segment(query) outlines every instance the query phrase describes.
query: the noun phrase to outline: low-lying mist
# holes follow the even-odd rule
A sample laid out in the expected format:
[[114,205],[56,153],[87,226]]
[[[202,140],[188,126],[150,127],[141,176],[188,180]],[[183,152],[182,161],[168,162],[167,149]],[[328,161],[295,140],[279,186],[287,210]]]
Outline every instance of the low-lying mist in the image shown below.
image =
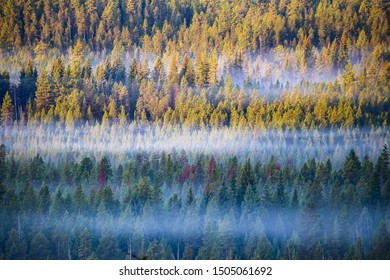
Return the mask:
[[388,258],[390,247],[386,245],[390,215],[390,184],[388,154],[389,132],[387,128],[367,128],[296,131],[215,129],[202,129],[131,124],[91,125],[79,123],[73,127],[56,124],[30,124],[26,126],[7,127],[1,131],[0,162],[0,258],[11,259],[262,259],[373,259]]
[[378,156],[384,144],[389,144],[390,138],[389,130],[385,128],[324,129],[301,131],[263,130],[239,130],[227,128],[213,129],[198,129],[181,127],[145,125],[141,126],[133,123],[125,126],[114,124],[108,126],[80,124],[71,129],[59,124],[55,125],[43,124],[31,124],[27,126],[14,126],[0,132],[0,140],[7,148],[8,153],[12,154],[17,158],[32,158],[38,153],[46,160],[54,162],[70,156],[76,159],[80,159],[86,156],[92,156],[98,159],[104,156],[108,157],[115,166],[127,160],[135,154],[140,152],[159,153],[164,151],[168,153],[185,151],[192,160],[198,153],[211,154],[217,157],[223,157],[233,155],[237,156],[240,160],[244,160],[248,157],[254,161],[268,162],[272,155],[281,163],[292,160],[299,166],[308,160],[313,158],[318,161],[331,160],[335,167],[339,167],[352,148],[362,157],[367,155],[372,159]]

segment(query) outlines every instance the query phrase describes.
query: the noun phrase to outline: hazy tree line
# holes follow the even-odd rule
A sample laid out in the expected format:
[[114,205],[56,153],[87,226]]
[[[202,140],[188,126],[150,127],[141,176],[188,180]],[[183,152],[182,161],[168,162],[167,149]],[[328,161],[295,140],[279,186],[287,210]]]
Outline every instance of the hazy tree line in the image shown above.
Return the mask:
[[298,169],[292,161],[282,165],[273,157],[267,162],[239,161],[233,155],[221,162],[211,155],[200,154],[191,162],[185,152],[174,154],[161,154],[138,153],[128,161],[114,168],[106,157],[99,159],[84,157],[81,161],[69,160],[58,165],[44,161],[38,153],[32,160],[16,160],[11,156],[7,156],[6,147],[2,145],[0,151],[0,173],[1,177],[0,200],[1,209],[0,250],[1,259],[109,259],[138,258],[161,259],[350,259],[390,259],[390,235],[388,230],[390,205],[389,153],[386,144],[377,159],[373,163],[366,155],[361,161],[353,149],[343,161],[342,169],[334,169],[330,160],[319,162],[309,160]]
[[1,0],[0,21],[0,39],[2,51],[0,73],[0,101],[2,105],[2,122],[8,125],[17,120],[23,123],[31,120],[71,122],[81,120],[113,121],[123,119],[195,126],[221,126],[240,127],[304,128],[332,126],[345,127],[372,125],[387,125],[389,120],[389,74],[388,7],[381,1],[169,1],[27,1]]
[[72,123],[82,121],[107,123],[131,121],[203,127],[264,128],[295,128],[304,129],[322,127],[387,126],[389,119],[389,62],[385,59],[386,51],[377,49],[367,61],[368,65],[358,65],[354,67],[349,63],[336,80],[328,82],[303,81],[297,84],[269,80],[253,81],[249,76],[241,86],[236,85],[232,79],[237,76],[236,70],[228,70],[225,76],[217,75],[217,65],[196,63],[187,55],[180,61],[174,56],[168,67],[157,57],[150,71],[147,61],[138,61],[134,57],[127,67],[120,57],[112,60],[108,59],[93,70],[89,58],[83,59],[82,43],[78,42],[71,57],[78,57],[67,65],[61,57],[53,61],[49,71],[43,69],[39,74],[31,61],[20,71],[20,81],[16,84],[11,82],[9,72],[3,71],[1,75],[0,92],[2,97],[1,120],[4,126],[12,125],[15,120],[22,124],[32,121]]
[[353,148],[358,155],[368,155],[370,160],[375,160],[379,155],[383,146],[390,144],[390,132],[388,128],[379,127],[344,129],[340,128],[326,129],[311,129],[303,131],[295,130],[291,131],[268,129],[238,129],[226,127],[222,128],[205,129],[158,125],[139,125],[135,123],[114,124],[98,123],[92,124],[80,122],[72,124],[50,123],[35,122],[24,125],[17,124],[11,127],[4,128],[0,133],[0,142],[6,146],[8,155],[17,160],[32,160],[38,152],[45,162],[51,162],[56,165],[71,160],[80,161],[86,156],[97,159],[106,157],[115,168],[128,160],[136,154],[142,152],[157,154],[164,152],[168,154],[186,153],[188,160],[194,161],[199,153],[214,155],[217,160],[225,161],[233,154],[241,162],[249,158],[253,161],[268,162],[272,156],[283,165],[291,160],[298,169],[309,159],[320,161],[330,160],[334,168],[338,169],[342,167],[344,159]]
[[18,49],[28,46],[38,52],[47,47],[61,49],[73,46],[78,39],[83,40],[91,50],[98,50],[118,48],[129,49],[134,46],[142,46],[149,51],[159,54],[166,49],[175,49],[179,52],[200,52],[215,49],[230,55],[236,52],[252,52],[281,45],[297,48],[304,53],[310,52],[313,47],[337,48],[340,55],[338,62],[345,65],[348,60],[348,48],[355,45],[361,48],[373,46],[384,42],[388,43],[389,28],[388,23],[389,13],[387,1],[377,0],[352,1],[340,0],[313,0],[303,1],[293,0],[251,1],[247,0],[237,1],[209,1],[198,0],[194,1],[132,0],[57,0],[53,1],[45,0],[38,1],[2,0],[0,13],[1,17],[0,44],[1,49]]
[[147,0],[0,0],[0,108],[0,206],[0,259],[178,259],[390,259],[390,181],[388,124],[390,120],[389,4],[382,0],[273,0],[269,1]]

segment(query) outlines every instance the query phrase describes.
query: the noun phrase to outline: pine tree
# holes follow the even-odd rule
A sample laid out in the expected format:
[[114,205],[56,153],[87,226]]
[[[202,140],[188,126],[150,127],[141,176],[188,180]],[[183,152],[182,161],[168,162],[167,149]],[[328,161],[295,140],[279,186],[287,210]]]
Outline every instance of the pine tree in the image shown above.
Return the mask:
[[36,211],[38,204],[38,203],[35,190],[30,186],[28,186],[23,194],[22,207],[24,212],[27,213],[33,213]]
[[188,208],[189,207],[193,204],[195,198],[193,192],[192,187],[190,187],[187,193],[185,200],[185,204]]
[[361,164],[353,149],[352,148],[345,162],[343,170],[343,176],[346,181],[346,183],[350,183],[354,185],[356,185],[360,178]]
[[170,65],[169,66],[167,78],[169,83],[173,84],[177,84],[179,82],[178,79],[178,62],[177,55],[173,55],[171,59]]
[[186,244],[185,247],[183,254],[183,255],[182,259],[185,260],[193,260],[194,256],[194,253],[191,245],[190,244]]
[[42,71],[38,78],[36,85],[37,89],[35,94],[35,98],[36,112],[39,113],[42,111],[47,112],[50,107],[51,103],[51,86],[49,80],[49,76],[48,76],[46,71],[42,69]]
[[6,165],[6,148],[4,144],[1,144],[0,147],[0,183],[4,181],[6,177],[7,166]]
[[32,102],[32,100],[37,89],[36,85],[37,81],[38,74],[36,69],[33,65],[31,60],[29,60],[26,68],[23,67],[20,74],[20,83],[17,90],[19,98],[20,98],[20,106],[25,107],[30,99]]
[[323,241],[323,226],[322,219],[320,215],[320,209],[323,204],[322,188],[319,182],[315,181],[307,186],[305,197],[305,205],[302,212],[300,219],[300,231],[299,236],[302,245],[300,255],[306,258],[311,259],[315,257],[318,243]]
[[362,242],[361,238],[358,238],[355,243],[353,257],[352,255],[352,259],[356,260],[360,260],[364,259],[364,256]]
[[380,160],[378,160],[378,161],[374,168],[373,172],[371,176],[371,180],[369,181],[365,190],[365,199],[366,205],[373,207],[377,207],[376,206],[380,198],[381,192],[380,172],[381,168],[380,164]]
[[98,247],[96,248],[97,257],[102,260],[116,260],[123,259],[124,255],[120,249],[117,241],[109,232],[105,231],[103,231],[100,238]]
[[51,202],[50,193],[49,189],[47,185],[44,185],[40,190],[38,196],[38,208],[39,212],[45,215],[48,213]]
[[390,205],[390,177],[385,183],[383,189],[383,195],[384,205]]
[[14,109],[11,98],[8,92],[9,91],[7,91],[3,100],[2,106],[1,109],[1,121],[3,126],[6,127],[10,126],[12,123],[14,111]]
[[8,234],[9,236],[7,241],[6,242],[5,250],[6,252],[6,259],[11,260],[24,260],[26,257],[27,250],[27,246],[22,234],[18,233],[15,229],[12,229]]
[[111,177],[112,176],[112,172],[110,164],[107,158],[105,157],[103,157],[100,163],[99,169],[98,182],[99,187],[103,188],[106,186],[107,182]]
[[80,233],[79,242],[78,253],[78,257],[80,260],[84,260],[89,259],[92,254],[92,240],[91,235],[88,229],[86,228]]
[[273,248],[266,235],[264,234],[262,234],[257,244],[256,248],[254,252],[254,259],[259,260],[270,260],[274,259],[274,253]]
[[161,83],[165,80],[165,76],[164,67],[163,63],[160,57],[157,57],[157,58],[153,67],[152,76],[156,83]]
[[370,259],[378,259],[378,260],[382,259],[382,260],[390,258],[390,235],[388,230],[384,221],[381,221],[378,226],[373,240],[372,242],[372,246],[370,254]]
[[283,250],[283,259],[288,260],[296,260],[300,259],[299,252],[299,242],[296,236],[293,236],[292,238],[287,241],[285,246]]
[[239,180],[240,182],[240,188],[239,188],[237,193],[238,199],[238,201],[242,201],[244,197],[244,195],[248,188],[254,190],[255,186],[255,179],[250,159],[248,158],[243,168],[242,169]]
[[86,210],[87,204],[85,195],[81,186],[78,186],[74,194],[73,201],[74,208],[76,212],[82,212]]
[[283,208],[287,206],[287,196],[285,190],[284,182],[282,172],[280,172],[279,177],[277,188],[275,194],[275,196],[274,201],[276,202],[276,206],[280,208]]
[[116,105],[114,99],[111,99],[109,104],[108,107],[108,117],[113,120],[115,120],[117,117]]
[[210,81],[209,73],[210,69],[209,63],[207,59],[206,53],[203,53],[197,56],[196,65],[196,73],[195,84],[199,87],[204,86],[208,86]]
[[380,156],[378,160],[379,162],[380,160],[380,172],[379,170],[380,176],[380,182],[382,187],[386,181],[390,178],[390,165],[388,148],[386,144],[385,144],[383,148]]
[[210,61],[209,78],[209,82],[211,86],[215,86],[216,85],[218,81],[217,74],[218,68],[217,70],[218,64],[218,60],[216,52],[214,52],[211,57]]
[[67,112],[65,121],[66,129],[67,132],[72,132],[74,128],[75,123],[75,119],[74,117],[71,109],[70,108]]
[[3,100],[5,97],[6,93],[10,91],[11,87],[10,78],[10,76],[8,72],[4,70],[3,72],[0,72],[0,100]]
[[184,80],[187,85],[190,86],[194,86],[195,84],[195,74],[192,60],[186,55],[185,55],[182,62],[182,65],[181,65],[179,77],[181,82]]
[[41,260],[50,259],[51,255],[50,249],[51,247],[50,241],[49,241],[44,233],[40,232],[36,233],[31,242],[29,258],[35,260]]
[[129,74],[129,78],[128,76],[130,83],[136,82],[135,81],[138,75],[138,67],[137,63],[135,59],[133,59],[130,65]]

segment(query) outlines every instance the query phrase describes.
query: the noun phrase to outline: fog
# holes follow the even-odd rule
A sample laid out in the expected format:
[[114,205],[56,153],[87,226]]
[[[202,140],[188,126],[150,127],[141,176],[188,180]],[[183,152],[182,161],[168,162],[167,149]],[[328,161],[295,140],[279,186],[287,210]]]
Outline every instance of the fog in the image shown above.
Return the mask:
[[17,158],[33,158],[38,152],[46,161],[55,162],[71,155],[76,160],[88,155],[97,158],[105,156],[109,158],[115,166],[127,160],[135,154],[140,152],[159,153],[164,151],[168,153],[185,151],[191,160],[201,153],[222,157],[234,155],[240,160],[244,160],[249,156],[253,161],[268,162],[272,155],[282,164],[291,159],[299,166],[308,160],[313,158],[320,162],[330,159],[336,168],[339,168],[352,148],[361,158],[368,154],[371,160],[378,156],[384,144],[389,145],[390,137],[388,128],[323,129],[303,131],[264,130],[237,130],[229,128],[211,129],[199,129],[181,127],[145,125],[141,126],[134,123],[124,126],[114,124],[105,126],[99,125],[78,124],[71,129],[59,124],[32,124],[25,126],[14,126],[0,132],[0,142],[6,145],[9,154],[13,154]]
[[[363,257],[367,258],[380,221],[390,215],[388,206],[380,194],[378,200],[369,199],[371,178],[361,178],[360,184],[348,183],[340,171],[351,148],[361,160],[366,155],[375,163],[385,144],[389,145],[389,130],[384,128],[331,129],[300,131],[264,130],[237,130],[229,128],[209,129],[131,124],[126,125],[77,123],[73,128],[58,123],[52,124],[30,123],[25,126],[14,125],[1,130],[0,141],[6,148],[6,162],[10,167],[0,194],[1,246],[7,245],[13,229],[29,242],[43,234],[48,240],[49,256],[27,255],[20,254],[18,258],[84,258],[78,251],[88,232],[91,244],[99,258],[183,258],[185,246],[190,245],[194,249],[192,258],[293,258],[285,253],[286,248],[300,252],[300,258],[343,258],[359,240]],[[300,177],[299,167],[313,157],[317,163],[329,159],[332,165],[327,178],[318,183],[319,193],[312,191],[315,187],[308,178]],[[262,169],[253,185],[242,185],[246,159],[251,158],[252,164],[261,163]],[[93,168],[89,171],[81,171],[75,167],[87,156],[91,157]],[[163,152],[173,158],[178,165],[174,174],[167,171],[168,162],[162,159]],[[230,159],[234,156],[238,157],[239,165],[234,183],[231,178]],[[195,171],[182,182],[178,179],[185,173],[183,165],[205,173],[199,177]],[[110,178],[102,168],[103,156],[109,159],[113,173]],[[267,165],[272,155],[280,165],[272,176]],[[151,158],[149,169],[144,172],[144,164],[138,155],[145,154]],[[37,170],[31,163],[38,153],[44,161]],[[278,178],[284,177],[284,167],[293,163],[292,172],[281,182]],[[201,154],[207,156],[202,167],[194,166]],[[119,247],[119,254],[114,254],[103,246]],[[210,156],[215,157],[216,175],[212,171]],[[179,161],[184,152],[188,165]],[[124,167],[119,178],[117,174],[120,164]],[[271,255],[264,255],[264,248],[270,248]],[[41,190],[48,185],[46,199]],[[153,254],[156,241],[161,247]],[[188,199],[191,187],[192,197]],[[157,155],[157,162],[152,155]]]
[[[232,66],[232,58],[222,54],[217,54],[217,80],[226,80],[227,75],[231,76],[233,84],[240,87],[244,87],[249,76],[251,83],[251,87],[256,88],[260,91],[269,90],[272,86],[272,92],[270,97],[275,97],[277,93],[275,86],[278,84],[281,89],[288,83],[290,86],[301,84],[302,81],[309,81],[313,83],[328,82],[333,81],[340,76],[340,72],[345,71],[336,67],[317,66],[313,63],[306,65],[304,71],[297,60],[295,52],[291,49],[285,48],[275,49],[249,54],[243,54],[242,61],[242,67],[237,69]],[[4,52],[0,57],[0,71],[6,70],[10,73],[11,83],[16,84],[19,82],[19,78],[22,67],[27,65],[28,59],[32,60],[39,73],[44,69],[50,73],[52,67],[56,59],[61,58],[64,62],[65,66],[69,66],[74,59],[72,57],[72,49],[67,50],[66,52],[55,49],[48,49],[45,53],[37,55],[24,50],[17,53],[11,52]],[[138,63],[146,62],[151,73],[158,54],[146,52],[141,48],[137,47],[130,51],[120,52],[115,50],[99,52],[89,51],[83,54],[83,59],[90,58],[93,73],[96,73],[97,66],[104,66],[106,60],[113,61],[120,57],[126,68],[126,72],[129,72],[130,64],[134,58]],[[166,74],[170,65],[173,54],[166,52],[160,55],[162,59]],[[354,52],[350,52],[350,60],[357,68],[360,62]],[[291,60],[288,69],[284,69],[283,63],[288,54]],[[313,48],[312,57],[315,58],[321,55],[321,50]],[[195,65],[197,53],[187,53]],[[178,57],[179,69],[183,58],[183,54]],[[206,58],[211,59],[211,54]]]

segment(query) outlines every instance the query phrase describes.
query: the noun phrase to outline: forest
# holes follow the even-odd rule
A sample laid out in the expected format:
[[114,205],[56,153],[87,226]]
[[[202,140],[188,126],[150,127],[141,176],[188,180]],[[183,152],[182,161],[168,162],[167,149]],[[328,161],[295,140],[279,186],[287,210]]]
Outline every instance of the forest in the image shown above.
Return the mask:
[[239,0],[235,1],[223,0],[0,0],[0,259],[390,259],[390,164],[389,160],[390,130],[390,36],[389,32],[390,4],[382,0]]

